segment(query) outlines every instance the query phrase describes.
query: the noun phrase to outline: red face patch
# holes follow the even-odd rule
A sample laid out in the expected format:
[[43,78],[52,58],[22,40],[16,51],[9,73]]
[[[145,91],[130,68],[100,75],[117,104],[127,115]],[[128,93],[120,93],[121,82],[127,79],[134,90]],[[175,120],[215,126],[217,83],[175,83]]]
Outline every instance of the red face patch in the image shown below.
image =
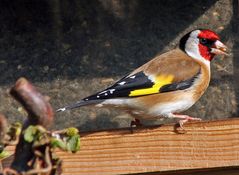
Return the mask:
[[220,37],[214,32],[210,30],[206,29],[205,30],[201,30],[201,31],[198,36],[199,38],[203,38],[211,40],[215,40],[215,41],[220,39]]
[[206,59],[207,60],[211,61],[215,55],[215,54],[210,53],[210,52],[209,48],[201,44],[199,44],[199,51],[202,57]]
[[[201,30],[201,31],[198,36],[198,38],[201,38],[213,41],[215,41],[220,39],[218,35],[214,32],[210,30],[206,29],[205,30]],[[199,45],[199,51],[202,57],[203,57],[207,60],[211,61],[215,55],[215,54],[210,53],[210,48],[207,47],[207,46],[200,44]]]

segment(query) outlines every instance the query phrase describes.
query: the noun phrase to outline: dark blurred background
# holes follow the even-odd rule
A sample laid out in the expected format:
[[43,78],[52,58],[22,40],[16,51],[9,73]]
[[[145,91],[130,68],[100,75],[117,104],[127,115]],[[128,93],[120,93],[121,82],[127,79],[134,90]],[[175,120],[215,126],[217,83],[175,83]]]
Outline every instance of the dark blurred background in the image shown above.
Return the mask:
[[[58,108],[70,103],[74,102],[111,84],[118,79],[149,60],[156,55],[177,47],[178,39],[187,32],[196,28],[209,28],[219,33],[223,42],[231,48],[232,54],[228,57],[216,57],[212,64],[212,80],[209,88],[206,93],[197,104],[185,113],[208,120],[232,117],[237,117],[239,112],[238,106],[239,98],[239,45],[238,26],[239,28],[238,0],[203,0],[197,1],[191,0],[178,1],[174,0],[66,0],[0,0],[0,111],[6,115],[10,121],[23,120],[25,115],[22,107],[11,98],[8,93],[9,89],[19,77],[24,76],[34,83],[42,92],[50,97],[54,108]],[[81,108],[81,109],[60,113],[56,115],[55,127],[77,126],[84,130],[95,130],[129,126],[131,119],[122,113],[109,109]]]

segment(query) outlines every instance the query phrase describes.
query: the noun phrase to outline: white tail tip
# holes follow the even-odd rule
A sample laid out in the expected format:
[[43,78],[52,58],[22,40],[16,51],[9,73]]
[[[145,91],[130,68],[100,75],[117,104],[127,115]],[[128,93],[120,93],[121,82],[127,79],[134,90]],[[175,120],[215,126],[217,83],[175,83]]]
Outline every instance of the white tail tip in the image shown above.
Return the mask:
[[60,108],[55,111],[57,112],[62,112],[66,110],[66,108]]

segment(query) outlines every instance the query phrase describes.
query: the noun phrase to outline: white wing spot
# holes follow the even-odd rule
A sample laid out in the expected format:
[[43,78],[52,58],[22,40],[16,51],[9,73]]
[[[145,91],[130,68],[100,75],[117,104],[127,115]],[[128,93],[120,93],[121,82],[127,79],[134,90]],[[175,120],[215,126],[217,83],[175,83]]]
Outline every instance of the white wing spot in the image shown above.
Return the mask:
[[133,79],[137,76],[132,76],[129,78]]
[[117,84],[122,85],[123,85],[127,82],[124,81]]
[[103,91],[97,94],[103,94],[107,92],[107,90],[106,90],[104,91]]
[[61,112],[66,110],[66,108],[60,108],[55,111],[57,112]]
[[88,99],[88,98],[84,100],[86,101],[90,100]]
[[97,98],[101,97],[98,95],[105,94],[103,95],[107,96],[109,91],[110,94],[114,94],[112,93],[116,90],[114,89],[111,89],[103,91],[99,93],[98,92]]
[[110,94],[114,94],[112,93],[116,90],[114,89],[110,89],[109,88]]

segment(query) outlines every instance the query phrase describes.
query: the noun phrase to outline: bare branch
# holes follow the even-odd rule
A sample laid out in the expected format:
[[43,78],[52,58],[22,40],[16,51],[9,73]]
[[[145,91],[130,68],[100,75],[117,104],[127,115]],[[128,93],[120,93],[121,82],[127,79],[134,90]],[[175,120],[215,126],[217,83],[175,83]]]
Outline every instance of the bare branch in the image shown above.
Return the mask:
[[7,121],[5,117],[3,114],[0,114],[0,143],[3,143],[4,141],[5,136],[7,131],[7,124],[8,126]]
[[14,87],[12,88],[10,92],[13,97],[19,102],[23,105],[28,114],[28,119],[25,121],[18,145],[17,145],[15,153],[15,157],[13,162],[11,166],[11,168],[16,170],[18,172],[25,172],[33,168],[33,167],[27,163],[34,157],[34,151],[32,147],[32,143],[26,142],[24,139],[23,134],[25,129],[30,125],[41,125],[46,128],[50,126],[52,124],[54,115],[53,111],[51,106],[44,96],[39,92],[37,90],[33,85],[24,78],[20,78],[16,83]]
[[10,92],[13,97],[22,104],[26,111],[27,111],[28,115],[29,122],[32,124],[38,124],[47,127],[51,125],[53,120],[53,111],[51,106],[44,96],[39,92],[37,90],[33,85],[24,78],[20,78],[16,83],[14,87],[12,88]]

